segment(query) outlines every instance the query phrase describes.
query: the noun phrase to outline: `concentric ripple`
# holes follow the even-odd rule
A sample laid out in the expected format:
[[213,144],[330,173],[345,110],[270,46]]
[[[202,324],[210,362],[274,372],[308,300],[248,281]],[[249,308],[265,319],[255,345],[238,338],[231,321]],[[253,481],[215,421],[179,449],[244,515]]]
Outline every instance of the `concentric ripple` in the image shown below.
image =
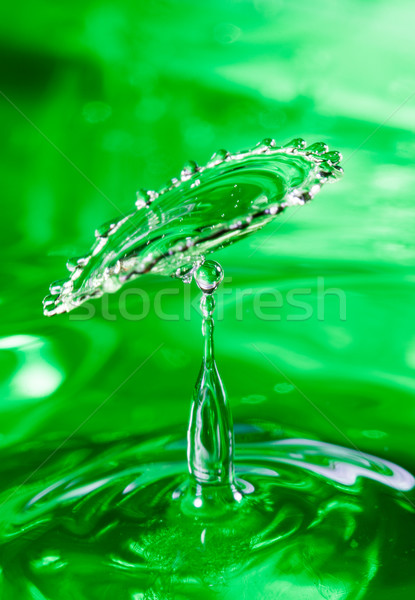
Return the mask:
[[[411,538],[410,523],[403,529],[402,513],[414,512],[414,477],[404,469],[388,461],[353,450],[313,440],[280,438],[268,426],[246,425],[236,427],[237,449],[236,474],[240,497],[238,510],[219,512],[208,517],[195,506],[193,513],[186,510],[186,442],[182,436],[171,433],[151,438],[127,439],[113,443],[73,443],[47,460],[39,470],[30,474],[54,449],[43,446],[27,448],[10,458],[10,473],[19,464],[27,465],[14,486],[1,494],[0,552],[2,569],[1,586],[5,598],[31,597],[37,599],[64,600],[78,597],[156,600],[194,598],[254,599],[271,598],[297,599],[360,598],[376,580],[377,569],[383,555],[396,543]],[[400,562],[400,578],[410,574],[410,566]]]

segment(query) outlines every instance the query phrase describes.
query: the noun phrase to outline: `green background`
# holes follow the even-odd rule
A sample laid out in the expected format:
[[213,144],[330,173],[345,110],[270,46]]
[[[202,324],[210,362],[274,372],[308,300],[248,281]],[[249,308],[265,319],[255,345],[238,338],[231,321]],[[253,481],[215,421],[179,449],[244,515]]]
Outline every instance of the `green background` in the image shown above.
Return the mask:
[[[201,361],[200,319],[187,300],[199,294],[178,282],[148,277],[138,283],[153,299],[162,286],[171,292],[163,301],[163,309],[177,320],[161,320],[153,309],[144,320],[127,320],[120,315],[120,294],[108,298],[111,320],[104,316],[107,299],[92,304],[97,315],[85,320],[85,309],[50,319],[43,317],[41,303],[50,282],[65,276],[66,258],[88,251],[96,226],[133,206],[137,188],[158,189],[191,158],[203,164],[218,147],[235,151],[272,136],[281,144],[301,135],[310,143],[321,140],[343,153],[345,176],[302,209],[289,211],[258,234],[218,254],[228,280],[216,331],[217,360],[237,422],[267,420],[315,438],[360,448],[412,468],[413,459],[415,336],[413,329],[414,271],[414,148],[415,90],[413,28],[415,9],[411,1],[308,1],[112,2],[8,3],[0,23],[1,77],[0,119],[2,124],[1,169],[2,220],[0,380],[1,446],[10,448],[30,441],[63,440],[69,435],[103,439],[179,425],[185,431],[192,389]],[[241,290],[279,289],[282,293],[305,287],[312,314],[306,321],[288,318],[305,312],[286,305],[268,312],[281,320],[257,319],[253,293],[238,301]],[[320,281],[345,293],[346,319],[340,319],[338,298],[322,295]],[[134,291],[125,301],[131,315],[139,309]],[[324,302],[324,319],[319,319],[317,309]]]

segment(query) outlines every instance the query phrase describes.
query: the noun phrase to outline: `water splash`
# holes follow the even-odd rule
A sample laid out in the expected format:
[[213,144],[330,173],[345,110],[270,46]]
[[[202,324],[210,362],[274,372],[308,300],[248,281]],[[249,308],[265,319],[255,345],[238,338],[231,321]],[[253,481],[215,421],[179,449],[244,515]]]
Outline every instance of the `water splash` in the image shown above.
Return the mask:
[[287,207],[304,204],[314,197],[324,183],[338,177],[343,172],[338,164],[341,158],[338,152],[330,152],[324,143],[316,143],[307,147],[303,139],[294,139],[283,147],[277,147],[274,140],[266,139],[252,149],[231,154],[223,150],[216,152],[204,167],[189,161],[179,176],[159,192],[142,190],[137,193],[136,210],[118,221],[113,221],[96,230],[96,241],[88,255],[68,261],[67,266],[71,276],[66,280],[55,282],[50,287],[50,295],[44,299],[44,314],[49,316],[71,310],[88,300],[119,289],[127,281],[151,272],[191,280],[194,270],[203,263],[205,255],[222,248],[262,228]]
[[187,452],[190,481],[183,484],[184,496],[182,507],[185,513],[194,513],[196,508],[199,516],[203,513],[212,518],[215,514],[232,511],[235,503],[239,503],[243,498],[235,483],[234,468],[234,437],[232,416],[223,385],[216,364],[214,353],[213,335],[214,325],[213,316],[215,305],[214,293],[223,279],[223,270],[216,261],[207,260],[195,272],[194,277],[199,288],[203,293],[200,304],[203,317],[202,330],[204,341],[203,361],[194,391],[187,436]]
[[[34,470],[56,447],[56,441],[25,446],[4,458],[22,483],[11,489],[0,489],[0,560],[2,565],[0,588],[5,598],[101,599],[105,597],[162,600],[177,598],[221,598],[225,600],[274,598],[314,600],[334,598],[355,600],[364,596],[370,583],[373,598],[380,596],[385,578],[409,579],[413,570],[411,556],[400,553],[399,564],[391,558],[394,545],[404,548],[414,536],[414,478],[404,469],[384,459],[319,441],[297,438],[277,424],[257,422],[236,427],[237,454],[234,475],[245,497],[237,512],[218,514],[213,518],[183,512],[182,480],[186,465],[186,441],[180,432],[171,431],[108,442],[74,440],[40,469]],[[375,576],[383,563],[381,579]]]
[[202,330],[204,339],[204,350],[202,364],[195,388],[188,432],[188,465],[190,474],[197,484],[213,483],[233,485],[233,457],[234,447],[232,417],[228,407],[224,388],[216,364],[214,355],[213,336],[214,323],[213,316],[215,301],[213,293],[223,278],[223,272],[220,266],[215,261],[207,261],[195,272],[195,279],[201,289],[206,290],[201,299],[201,309],[203,316]]

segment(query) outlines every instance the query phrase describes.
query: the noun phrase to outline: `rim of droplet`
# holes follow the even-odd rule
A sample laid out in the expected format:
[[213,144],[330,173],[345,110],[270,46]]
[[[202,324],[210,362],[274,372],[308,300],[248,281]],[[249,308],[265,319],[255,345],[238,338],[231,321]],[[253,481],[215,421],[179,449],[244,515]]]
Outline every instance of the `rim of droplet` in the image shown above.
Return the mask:
[[[316,142],[307,147],[306,142],[301,138],[297,138],[282,146],[277,146],[274,139],[266,138],[252,149],[231,153],[225,150],[218,150],[205,165],[199,167],[195,161],[188,161],[182,170],[179,178],[173,178],[167,186],[158,191],[140,189],[137,193],[136,207],[137,211],[149,206],[158,198],[194,178],[196,180],[200,174],[221,164],[242,161],[251,156],[287,154],[298,155],[311,162],[314,166],[307,178],[301,185],[288,191],[284,201],[280,205],[259,211],[255,218],[267,215],[277,215],[289,206],[304,204],[312,199],[326,181],[339,177],[344,172],[339,165],[342,157],[338,151],[331,151],[324,142]],[[107,243],[110,237],[135,213],[131,213],[118,221],[113,220],[107,223],[107,227],[100,227],[95,231],[96,241],[88,255],[73,259],[69,259],[66,266],[71,275],[67,280],[55,282],[50,286],[50,294],[43,299],[44,315],[51,316],[67,312],[79,306],[86,300],[99,297],[106,293],[115,292],[133,276],[138,276],[152,271],[157,263],[168,256],[162,255],[154,259],[143,272],[132,271],[119,286],[114,284],[114,290],[109,283],[105,291],[98,288],[86,293],[79,290],[75,292],[74,283],[82,274],[92,257],[100,253]],[[108,282],[114,276],[121,270],[121,264],[118,260],[106,279]],[[169,257],[184,252],[195,244],[186,244],[169,253]],[[184,277],[185,282],[191,281],[193,273],[191,264]],[[224,228],[225,233],[233,228],[238,229],[238,225],[230,225]],[[251,214],[247,219],[246,225],[250,224],[254,218]],[[209,238],[202,238],[198,243],[206,242]],[[203,257],[199,258],[199,264],[203,263]]]

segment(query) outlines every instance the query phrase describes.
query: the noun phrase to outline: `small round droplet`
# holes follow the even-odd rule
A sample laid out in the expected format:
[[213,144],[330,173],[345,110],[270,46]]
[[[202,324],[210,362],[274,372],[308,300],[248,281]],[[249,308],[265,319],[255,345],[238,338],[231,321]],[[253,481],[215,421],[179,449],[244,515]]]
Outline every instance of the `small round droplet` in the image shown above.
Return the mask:
[[342,158],[342,156],[340,152],[336,151],[332,151],[324,154],[323,158],[327,161],[334,165],[340,162]]
[[95,231],[95,237],[98,238],[107,238],[112,232],[117,225],[117,221],[112,220],[106,222],[98,227]]
[[66,311],[65,305],[59,303],[59,295],[51,295],[45,297],[43,301],[43,314],[46,316],[51,316],[62,313]]
[[217,288],[222,281],[224,276],[223,269],[218,262],[211,260],[207,260],[197,269],[194,275],[197,284],[201,291],[207,294],[212,294]]
[[218,164],[222,162],[229,156],[229,152],[223,149],[220,149],[214,153],[211,158],[209,162],[211,164]]
[[73,257],[68,260],[66,264],[67,268],[70,272],[74,272],[77,268],[81,267],[81,268],[87,265],[90,259],[90,257]]
[[316,142],[307,147],[307,152],[310,153],[320,155],[326,153],[328,150],[328,145],[322,142]]
[[300,138],[296,138],[292,140],[287,144],[284,147],[296,149],[302,149],[306,147],[306,143],[304,139]]
[[197,163],[195,161],[189,160],[184,166],[181,172],[181,177],[182,179],[186,179],[188,178],[195,173],[198,169]]
[[137,208],[142,208],[147,204],[149,200],[149,195],[146,189],[141,189],[136,192],[136,201],[135,203]]
[[43,300],[43,304],[44,308],[50,308],[51,306],[55,306],[58,296],[55,294],[48,294]]
[[222,267],[211,261],[203,264],[205,254],[218,250],[259,229],[269,220],[288,206],[303,204],[312,198],[326,181],[337,178],[342,171],[338,164],[341,156],[335,152],[329,152],[325,144],[318,143],[303,150],[305,144],[302,139],[291,140],[285,147],[276,147],[273,139],[267,138],[255,147],[230,154],[225,150],[218,150],[207,165],[199,167],[192,161],[186,163],[179,179],[174,178],[159,192],[141,189],[137,193],[137,209],[117,220],[109,222],[96,231],[96,240],[87,256],[70,260],[67,265],[70,273],[65,284],[55,281],[50,290],[59,295],[58,305],[69,311],[83,301],[99,293],[115,291],[126,281],[150,272],[181,277],[187,282],[195,276],[198,285],[205,295],[211,296],[223,278]]
[[276,143],[274,139],[270,138],[265,138],[260,142],[256,145],[256,149],[258,149],[264,151],[276,147]]
[[50,285],[49,290],[51,295],[58,295],[62,292],[65,282],[65,280],[59,280],[54,282]]

